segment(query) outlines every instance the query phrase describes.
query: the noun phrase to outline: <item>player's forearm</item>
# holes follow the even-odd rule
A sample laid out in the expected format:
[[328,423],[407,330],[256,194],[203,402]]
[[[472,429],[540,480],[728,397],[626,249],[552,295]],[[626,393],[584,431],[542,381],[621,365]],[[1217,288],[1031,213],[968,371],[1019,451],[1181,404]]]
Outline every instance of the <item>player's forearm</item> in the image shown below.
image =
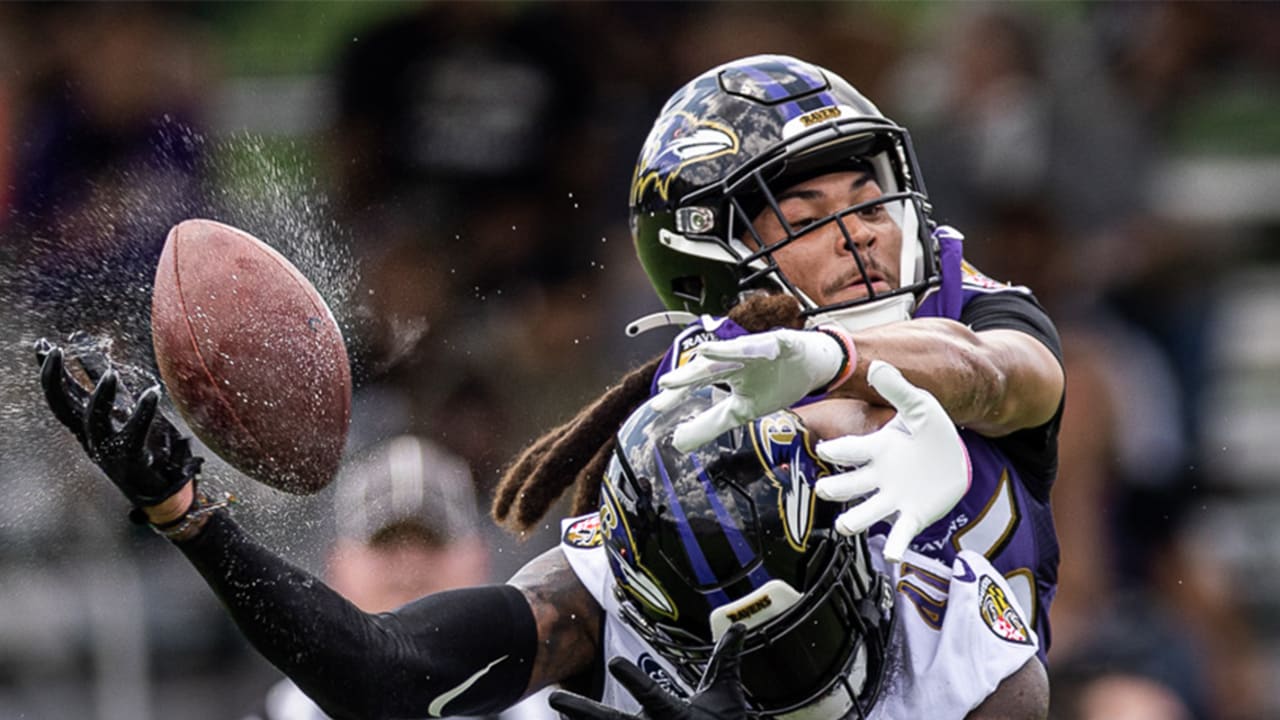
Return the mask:
[[149,521],[154,525],[160,526],[168,524],[179,518],[191,506],[194,494],[194,482],[188,482],[176,493],[158,504],[145,507],[144,511]]
[[872,360],[881,360],[896,366],[909,381],[934,395],[956,424],[991,434],[1000,434],[1013,430],[1021,420],[1013,379],[1018,375],[1017,360],[984,340],[983,336],[960,323],[951,320],[931,318],[890,324],[861,331],[853,335],[858,353],[857,367],[852,377],[835,394],[880,403],[884,402],[867,382],[867,371]]
[[391,613],[367,615],[313,576],[279,558],[252,540],[226,514],[217,514],[196,538],[178,545],[209,584],[251,644],[335,718],[421,717],[444,714],[481,714],[502,709],[516,701],[529,676],[537,641],[531,612],[520,591],[505,587],[474,588],[429,596]]

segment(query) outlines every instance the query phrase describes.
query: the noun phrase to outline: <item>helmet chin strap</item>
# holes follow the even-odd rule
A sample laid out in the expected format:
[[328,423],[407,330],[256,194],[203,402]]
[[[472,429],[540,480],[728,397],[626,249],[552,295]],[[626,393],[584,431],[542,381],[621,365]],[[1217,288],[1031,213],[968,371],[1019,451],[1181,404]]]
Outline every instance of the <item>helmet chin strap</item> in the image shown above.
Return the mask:
[[806,327],[810,328],[831,323],[835,323],[848,332],[856,332],[878,326],[909,319],[915,306],[915,298],[909,294],[890,297],[857,306],[817,314],[807,318]]

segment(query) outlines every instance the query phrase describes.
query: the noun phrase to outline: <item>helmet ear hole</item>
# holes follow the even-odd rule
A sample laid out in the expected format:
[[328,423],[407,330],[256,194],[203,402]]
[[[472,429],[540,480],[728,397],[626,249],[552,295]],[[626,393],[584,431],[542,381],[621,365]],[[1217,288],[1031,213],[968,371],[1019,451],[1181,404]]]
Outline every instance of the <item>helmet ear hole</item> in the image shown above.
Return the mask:
[[672,278],[671,286],[672,294],[681,299],[700,305],[705,302],[705,285],[701,276],[692,275]]

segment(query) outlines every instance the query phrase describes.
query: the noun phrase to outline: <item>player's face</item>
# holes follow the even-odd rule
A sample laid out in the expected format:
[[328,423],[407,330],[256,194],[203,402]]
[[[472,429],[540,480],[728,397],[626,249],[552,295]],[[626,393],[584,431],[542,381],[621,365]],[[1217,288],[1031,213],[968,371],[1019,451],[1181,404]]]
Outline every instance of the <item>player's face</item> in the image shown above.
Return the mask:
[[[883,205],[875,205],[842,217],[841,221],[849,234],[850,244],[837,222],[826,222],[773,252],[773,257],[786,277],[819,306],[868,297],[868,288],[853,255],[854,250],[860,254],[876,294],[899,288],[899,263],[902,245],[902,231]],[[883,192],[870,173],[856,171],[842,171],[819,176],[791,186],[777,196],[780,209],[791,227],[796,230],[823,220],[849,207],[881,197]],[[766,208],[754,221],[755,229],[766,242],[772,243],[787,237],[784,228],[771,208]],[[750,246],[755,246],[749,235],[744,241]]]

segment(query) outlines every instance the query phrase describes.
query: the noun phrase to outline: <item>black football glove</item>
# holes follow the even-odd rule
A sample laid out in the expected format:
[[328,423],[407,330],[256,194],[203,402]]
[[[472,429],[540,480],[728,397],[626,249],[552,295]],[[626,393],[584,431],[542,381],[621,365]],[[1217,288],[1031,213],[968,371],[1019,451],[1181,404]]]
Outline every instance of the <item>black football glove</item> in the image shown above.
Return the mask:
[[198,474],[203,458],[192,456],[189,442],[157,409],[160,392],[159,386],[149,387],[134,403],[130,403],[127,389],[123,390],[123,408],[116,405],[117,390],[121,387],[117,374],[101,354],[90,354],[81,358],[81,364],[95,386],[91,393],[65,369],[62,349],[41,338],[35,345],[37,362],[41,365],[41,381],[47,402],[57,419],[72,431],[88,455],[136,507],[143,507],[157,504],[173,495]]
[[639,714],[626,714],[580,695],[564,691],[555,691],[550,695],[549,704],[569,720],[743,720],[746,716],[746,701],[740,682],[740,655],[746,633],[745,625],[737,623],[730,627],[717,643],[693,697],[688,700],[679,699],[665,690],[633,663],[623,658],[614,658],[608,663],[609,671],[640,703],[643,709]]

